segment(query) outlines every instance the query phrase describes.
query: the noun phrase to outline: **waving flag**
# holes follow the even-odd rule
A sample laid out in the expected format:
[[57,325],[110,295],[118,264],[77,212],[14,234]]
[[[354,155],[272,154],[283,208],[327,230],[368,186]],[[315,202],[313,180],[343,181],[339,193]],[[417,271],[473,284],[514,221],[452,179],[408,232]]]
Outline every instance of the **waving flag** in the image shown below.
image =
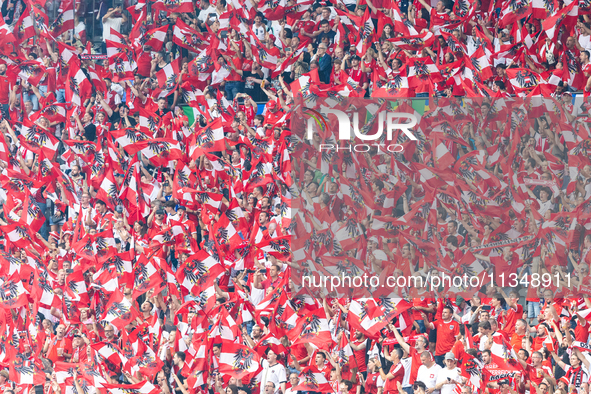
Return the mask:
[[195,52],[198,50],[205,50],[210,43],[202,33],[198,31],[193,29],[179,18],[178,18],[173,28],[173,42],[182,47],[186,49],[191,50]]
[[189,155],[193,160],[207,152],[215,152],[225,149],[225,138],[221,118],[217,118],[199,131],[194,134],[193,141],[195,142],[190,144],[190,150]]
[[180,58],[167,64],[167,65],[155,74],[158,80],[158,88],[157,92],[158,94],[157,98],[169,96],[176,89],[178,81],[178,76],[180,72]]
[[138,394],[157,394],[160,392],[160,388],[155,386],[151,383],[146,380],[141,382],[133,384],[118,385],[114,384],[103,384],[103,387],[107,389],[110,394],[129,394],[130,390],[134,390],[131,392]]
[[156,0],[152,5],[153,10],[165,11],[170,13],[174,12],[183,13],[190,13],[194,11],[193,1],[189,0]]
[[253,350],[246,346],[225,340],[222,343],[221,353],[219,359],[219,372],[241,379],[246,377],[250,381],[251,376],[257,373],[260,367],[260,356]]
[[118,288],[112,294],[107,304],[107,308],[102,317],[101,321],[112,324],[119,329],[123,329],[125,325],[129,324],[129,322],[135,319],[138,315],[136,308],[131,303]]
[[312,343],[320,349],[328,350],[332,345],[332,339],[326,316],[325,310],[321,308],[307,314],[299,319],[295,329],[287,333],[289,339],[293,342],[292,346],[301,343]]
[[60,2],[60,6],[56,17],[50,25],[49,30],[53,36],[57,37],[66,31],[74,29],[74,0],[64,0]]
[[148,31],[137,39],[136,38],[135,44],[138,46],[149,46],[155,51],[160,51],[165,41],[168,29],[168,24]]
[[314,366],[310,366],[302,369],[298,377],[299,379],[299,384],[292,389],[294,390],[311,391],[315,392],[326,393],[330,393],[334,392],[334,390],[330,383],[326,378],[327,377]]

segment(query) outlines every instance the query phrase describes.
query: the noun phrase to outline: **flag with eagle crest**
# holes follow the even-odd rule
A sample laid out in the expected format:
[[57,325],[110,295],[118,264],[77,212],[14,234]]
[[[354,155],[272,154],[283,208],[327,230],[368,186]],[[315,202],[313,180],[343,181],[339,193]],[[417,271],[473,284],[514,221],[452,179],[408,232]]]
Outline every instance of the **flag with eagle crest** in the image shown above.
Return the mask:
[[252,349],[244,345],[232,342],[227,340],[222,341],[221,353],[219,357],[219,372],[240,379],[244,378],[249,379],[258,372],[261,367],[261,357]]
[[184,147],[176,140],[169,138],[154,138],[147,140],[138,142],[132,145],[126,146],[126,151],[133,155],[138,151],[154,165],[155,167],[167,165],[170,161],[174,160],[183,161],[185,158]]
[[63,33],[74,29],[74,0],[62,0],[60,4],[57,15],[50,25],[49,30],[54,37],[57,37]]
[[66,85],[66,100],[67,100],[77,106],[82,106],[85,101],[91,97],[92,93],[92,83],[90,82],[78,63],[72,62],[69,66]]
[[146,46],[150,46],[153,51],[160,51],[162,48],[166,39],[166,35],[168,30],[168,25],[163,25],[165,26],[155,28],[146,32],[138,37],[135,41],[135,45],[139,47]]
[[136,308],[124,295],[117,287],[111,295],[106,304],[106,309],[102,315],[100,320],[101,324],[109,323],[121,330],[122,329],[139,315],[139,313]]
[[309,366],[303,368],[298,376],[300,382],[291,390],[298,391],[300,390],[305,391],[309,391],[323,393],[333,393],[334,391],[333,387],[327,379],[325,375],[314,366]]
[[37,153],[43,152],[44,156],[51,160],[55,155],[59,145],[59,141],[52,132],[35,123],[25,118],[22,125],[21,133],[18,137],[22,145],[28,149]]
[[180,13],[190,13],[194,11],[194,6],[192,0],[156,0],[152,5],[153,10],[165,11],[169,13],[175,12]]
[[323,308],[314,310],[299,318],[295,328],[287,333],[288,338],[292,341],[292,346],[301,343],[309,343],[314,345],[320,349],[328,350],[332,347],[333,342],[326,314]]
[[[186,260],[179,268],[176,273],[177,280],[183,290],[183,294],[191,294],[196,295],[213,285],[215,279],[225,272],[224,268],[216,258],[204,250],[201,250]],[[205,300],[207,303],[212,300]]]
[[109,394],[157,394],[160,392],[160,388],[153,385],[149,380],[145,380],[140,382],[132,384],[127,384],[121,385],[104,383],[103,386]]
[[174,92],[177,87],[178,83],[178,78],[180,71],[180,64],[181,59],[179,58],[174,60],[169,63],[163,68],[156,73],[156,77],[158,81],[158,87],[153,94],[154,98],[166,97]]
[[536,87],[543,80],[540,75],[528,69],[522,68],[510,68],[506,70],[507,77],[514,90],[516,94],[524,94]]
[[28,291],[24,287],[18,273],[13,273],[12,276],[0,278],[0,307],[6,309],[18,308],[28,303],[27,297]]
[[[20,45],[25,42],[32,38],[36,34],[33,20],[29,11],[29,8],[25,8],[21,14],[14,28],[13,33],[16,39],[17,44]],[[2,41],[1,34],[0,36],[0,42]]]
[[184,48],[192,51],[197,52],[197,50],[205,50],[208,46],[210,42],[207,39],[202,33],[194,29],[193,29],[179,18],[178,18],[173,28],[173,42],[180,46]]
[[189,156],[193,159],[195,159],[207,152],[213,152],[225,150],[225,140],[224,131],[221,118],[217,118],[194,134],[189,147]]

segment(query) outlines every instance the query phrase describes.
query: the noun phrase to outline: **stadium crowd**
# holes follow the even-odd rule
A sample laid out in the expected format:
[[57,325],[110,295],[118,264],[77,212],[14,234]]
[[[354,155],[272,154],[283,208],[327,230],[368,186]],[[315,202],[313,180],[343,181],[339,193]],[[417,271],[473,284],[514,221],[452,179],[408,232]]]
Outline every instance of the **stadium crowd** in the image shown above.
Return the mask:
[[[337,393],[342,394],[546,394],[589,393],[591,295],[591,172],[588,92],[591,88],[591,4],[586,0],[400,0],[265,0],[154,0],[126,2],[75,0],[2,0],[0,28],[0,184],[0,387],[5,394],[51,393],[176,394],[200,393],[253,394]],[[418,115],[414,141],[399,132],[393,137],[404,151],[351,153],[340,156],[318,152],[319,145],[335,136],[320,124],[310,140],[294,131],[302,120],[302,104],[310,108],[328,98],[334,103],[362,103],[363,98],[388,98],[399,111]],[[356,276],[361,274],[426,279],[443,274],[490,278],[481,285],[351,289],[347,296],[328,289],[304,289],[303,276]],[[584,100],[573,105],[574,91],[582,92]]]

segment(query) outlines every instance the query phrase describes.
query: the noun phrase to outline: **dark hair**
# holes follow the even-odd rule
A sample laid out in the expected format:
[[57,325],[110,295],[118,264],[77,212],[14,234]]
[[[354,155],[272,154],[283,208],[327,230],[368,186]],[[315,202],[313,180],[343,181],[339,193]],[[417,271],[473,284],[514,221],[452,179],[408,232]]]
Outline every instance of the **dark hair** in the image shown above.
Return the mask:
[[548,194],[548,198],[551,199],[553,195],[553,194],[550,188],[546,186],[542,186],[544,187],[541,187],[540,192],[544,191],[545,192]]
[[485,330],[490,330],[491,328],[491,326],[489,322],[487,321],[483,321],[478,324],[478,328],[481,328]]
[[449,306],[445,306],[443,309],[443,310],[447,310],[446,309],[450,311],[452,314],[454,313],[453,308]]
[[141,231],[140,229],[139,234],[141,236],[143,236],[147,233],[148,229],[148,228],[145,222],[140,220],[135,223],[139,223],[141,227]]
[[413,389],[415,390],[419,389],[426,390],[426,384],[421,381],[415,381],[415,383],[413,385]]
[[185,361],[186,356],[184,352],[180,351],[178,351],[174,354],[183,361]]
[[351,390],[351,389],[353,386],[352,382],[349,380],[341,380],[341,383],[345,384],[347,387],[347,391]]
[[529,352],[525,349],[521,348],[520,350],[519,348],[519,351],[523,351],[526,357],[526,359],[529,359]]
[[458,240],[456,236],[451,235],[446,238],[446,241],[452,245],[452,246],[457,247],[458,247]]

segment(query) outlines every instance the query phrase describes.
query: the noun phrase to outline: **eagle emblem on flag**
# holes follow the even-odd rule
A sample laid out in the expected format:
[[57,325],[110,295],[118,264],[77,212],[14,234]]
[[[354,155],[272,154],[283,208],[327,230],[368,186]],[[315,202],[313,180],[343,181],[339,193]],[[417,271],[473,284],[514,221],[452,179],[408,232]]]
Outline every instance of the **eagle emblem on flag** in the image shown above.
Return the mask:
[[232,366],[234,370],[243,371],[249,370],[253,366],[254,355],[251,351],[247,349],[241,348],[235,353]]
[[523,88],[530,88],[538,85],[538,79],[531,71],[527,70],[519,70],[516,75],[516,80],[520,87]]

